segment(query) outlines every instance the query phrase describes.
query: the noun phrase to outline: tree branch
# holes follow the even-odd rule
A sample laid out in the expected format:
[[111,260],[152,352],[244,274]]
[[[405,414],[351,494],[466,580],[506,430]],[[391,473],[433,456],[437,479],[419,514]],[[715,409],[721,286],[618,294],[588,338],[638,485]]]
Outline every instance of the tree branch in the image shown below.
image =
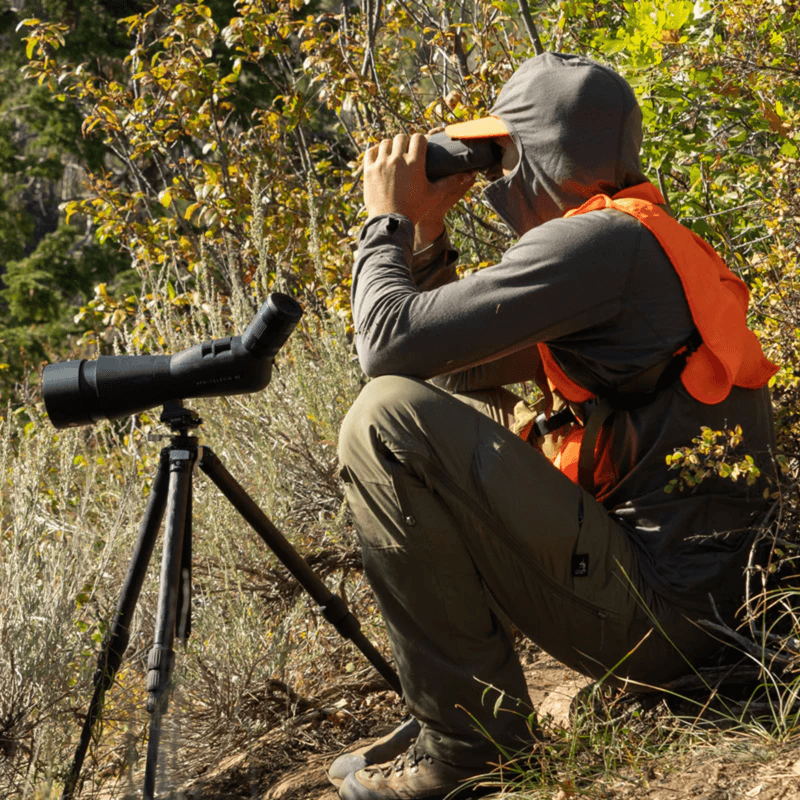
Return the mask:
[[531,15],[528,3],[528,0],[517,0],[520,11],[529,36],[533,44],[535,55],[542,55],[545,51],[540,40],[537,29]]

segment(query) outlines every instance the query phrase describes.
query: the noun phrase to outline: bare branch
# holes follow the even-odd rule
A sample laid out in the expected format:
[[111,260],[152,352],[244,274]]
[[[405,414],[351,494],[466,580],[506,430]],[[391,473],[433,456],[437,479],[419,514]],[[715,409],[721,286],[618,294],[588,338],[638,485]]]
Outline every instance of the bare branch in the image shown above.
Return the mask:
[[528,0],[518,0],[518,4],[526,29],[534,47],[534,51],[537,56],[542,55],[545,51],[543,47],[536,27],[529,9]]

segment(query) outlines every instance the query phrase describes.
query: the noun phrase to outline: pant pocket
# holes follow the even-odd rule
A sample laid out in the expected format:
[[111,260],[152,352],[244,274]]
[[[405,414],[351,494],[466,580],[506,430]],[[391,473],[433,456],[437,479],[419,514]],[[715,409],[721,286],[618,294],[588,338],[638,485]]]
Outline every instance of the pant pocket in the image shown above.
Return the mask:
[[585,495],[580,528],[571,559],[571,584],[574,595],[595,607],[613,615],[628,615],[636,605],[638,573],[634,552],[625,532],[594,499]]
[[390,475],[400,517],[403,525],[408,528],[416,527],[417,521],[412,509],[409,494],[407,490],[406,482],[409,477],[400,463],[395,461],[390,461]]

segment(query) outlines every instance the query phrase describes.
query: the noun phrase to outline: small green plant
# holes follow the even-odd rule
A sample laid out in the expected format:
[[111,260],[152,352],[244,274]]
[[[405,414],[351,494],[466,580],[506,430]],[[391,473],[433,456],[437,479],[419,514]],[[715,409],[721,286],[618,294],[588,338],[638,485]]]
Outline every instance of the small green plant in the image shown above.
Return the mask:
[[[714,476],[735,481],[742,479],[749,486],[755,486],[762,474],[753,456],[749,454],[740,455],[743,441],[742,427],[738,424],[734,429],[715,430],[702,425],[700,435],[693,438],[690,446],[676,449],[673,453],[666,456],[666,462],[670,469],[678,472],[678,476],[670,481],[664,488],[664,492],[685,491],[697,486],[706,479]],[[782,464],[786,460],[779,457]]]

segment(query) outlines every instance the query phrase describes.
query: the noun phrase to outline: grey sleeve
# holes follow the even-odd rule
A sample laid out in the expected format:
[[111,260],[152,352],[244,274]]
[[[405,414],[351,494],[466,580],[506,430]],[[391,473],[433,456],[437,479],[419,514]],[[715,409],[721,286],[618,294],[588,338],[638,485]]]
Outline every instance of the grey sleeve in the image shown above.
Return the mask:
[[[619,234],[631,226],[615,224],[615,218],[601,211],[576,217],[553,220],[529,232],[509,249],[499,264],[422,293],[411,275],[413,227],[405,217],[386,215],[369,220],[362,231],[353,276],[352,298],[357,350],[363,371],[368,375],[401,374],[425,379],[478,367],[491,372],[487,364],[508,357],[537,343],[582,331],[607,321],[620,312],[627,278],[638,238]],[[499,366],[513,368],[517,380],[526,380],[519,356]],[[470,388],[488,379],[473,370]]]

